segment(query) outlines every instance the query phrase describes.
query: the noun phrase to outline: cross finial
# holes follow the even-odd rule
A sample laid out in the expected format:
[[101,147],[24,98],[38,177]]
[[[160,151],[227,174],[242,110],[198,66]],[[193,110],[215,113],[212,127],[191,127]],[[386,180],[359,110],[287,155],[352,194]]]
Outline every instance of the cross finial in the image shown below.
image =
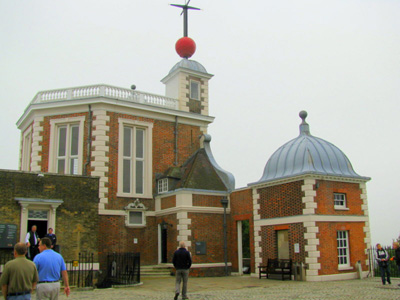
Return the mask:
[[178,4],[169,4],[172,6],[182,8],[182,13],[180,13],[184,15],[184,37],[188,37],[188,11],[189,9],[196,10],[200,10],[200,9],[195,7],[189,6],[189,4],[190,0],[188,0],[186,4],[182,5]]

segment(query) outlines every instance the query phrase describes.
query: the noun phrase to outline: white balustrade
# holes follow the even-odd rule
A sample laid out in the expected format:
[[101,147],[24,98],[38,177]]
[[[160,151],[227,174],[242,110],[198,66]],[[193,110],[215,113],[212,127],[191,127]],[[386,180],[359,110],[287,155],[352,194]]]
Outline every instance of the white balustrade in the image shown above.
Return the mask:
[[94,85],[92,86],[87,86],[55,90],[43,91],[39,92],[31,102],[31,104],[35,104],[53,102],[73,100],[92,98],[97,98],[101,97],[113,99],[129,101],[154,106],[164,107],[172,109],[178,109],[178,100],[158,95],[136,91],[107,85]]

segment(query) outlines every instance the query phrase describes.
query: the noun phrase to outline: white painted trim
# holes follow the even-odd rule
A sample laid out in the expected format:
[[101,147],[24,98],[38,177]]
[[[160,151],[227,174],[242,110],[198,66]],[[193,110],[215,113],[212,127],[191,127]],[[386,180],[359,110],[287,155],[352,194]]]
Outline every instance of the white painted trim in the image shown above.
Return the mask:
[[[157,216],[163,216],[175,213],[183,212],[196,213],[206,213],[221,214],[225,213],[223,208],[209,207],[201,207],[195,206],[197,207],[189,206],[181,206],[179,207],[174,207],[155,212],[156,217]],[[227,214],[230,214],[230,209],[227,209]]]
[[258,183],[258,182],[248,184],[248,187],[250,187],[254,189],[258,189],[282,184],[287,183],[298,181],[310,179],[334,181],[341,182],[364,183],[370,180],[371,179],[367,177],[361,178],[356,178],[342,177],[330,175],[307,174],[303,174],[297,176],[286,178],[279,179],[272,181]]
[[[191,265],[191,269],[196,268],[214,268],[225,267],[225,263],[205,263],[201,264],[193,264]],[[168,263],[166,264],[162,264],[163,266],[168,267],[173,267],[173,264]],[[231,264],[233,263],[229,262],[226,264],[230,267],[233,265]]]
[[[350,273],[335,274],[329,275],[307,276],[306,277],[306,281],[313,282],[332,281],[347,280],[354,279],[358,279],[359,277],[357,272],[352,272]],[[363,271],[362,274],[362,278],[366,278],[368,274],[368,271]]]
[[[152,163],[153,159],[152,154],[152,145],[153,147],[152,139],[152,135],[153,123],[135,120],[121,118],[117,119],[119,124],[118,129],[118,180],[117,184],[118,186],[117,197],[139,197],[152,198]],[[143,194],[136,194],[135,191],[135,186],[136,185],[132,184],[132,189],[130,193],[122,193],[123,164],[123,142],[124,126],[126,125],[131,126],[133,129],[138,128],[144,129],[144,146],[145,150],[144,177],[144,181]],[[135,160],[134,156],[132,159]],[[134,173],[134,170],[131,171]]]
[[77,117],[70,117],[58,119],[50,119],[50,126],[49,149],[49,159],[48,166],[49,172],[57,173],[56,170],[56,162],[57,154],[56,156],[58,140],[56,139],[57,135],[57,128],[61,125],[69,125],[78,123],[79,125],[78,160],[78,172],[76,175],[82,175],[83,150],[84,130],[84,126],[85,116],[81,116]]
[[263,219],[254,221],[255,225],[262,226],[280,225],[287,224],[297,223],[310,222],[367,222],[369,221],[368,217],[364,216],[359,216],[351,215],[353,216],[343,215],[298,215],[299,216],[283,217],[279,218]]
[[[66,263],[67,272],[68,271],[78,271],[78,269],[81,270],[85,270],[87,271],[92,269],[88,267],[91,264],[85,263],[79,263],[79,267],[72,267],[71,269],[71,265],[70,263]],[[93,263],[93,270],[95,271],[99,271],[100,269],[100,264],[98,263]]]
[[242,237],[242,221],[237,221],[237,245],[238,249],[237,253],[238,259],[238,274],[241,275],[243,274],[243,253],[242,242],[243,244]]
[[180,118],[180,123],[189,125],[202,126],[207,125],[213,122],[215,118],[211,116],[191,113],[180,110],[176,110],[143,104],[120,100],[115,100],[99,97],[100,98],[86,99],[80,99],[57,102],[44,103],[29,105],[24,112],[24,113],[17,122],[17,125],[19,129],[23,128],[26,123],[32,122],[34,117],[64,114],[64,109],[74,113],[81,112],[87,112],[87,106],[92,104],[92,109],[97,109],[98,105],[104,106],[107,111],[133,115],[143,117],[153,118],[159,120],[174,121],[176,115]]

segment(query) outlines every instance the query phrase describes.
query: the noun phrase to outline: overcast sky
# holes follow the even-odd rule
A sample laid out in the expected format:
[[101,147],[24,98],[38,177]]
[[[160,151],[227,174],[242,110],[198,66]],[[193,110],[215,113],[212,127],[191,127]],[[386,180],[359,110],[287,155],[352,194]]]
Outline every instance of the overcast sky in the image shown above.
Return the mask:
[[[307,110],[311,134],[333,143],[347,155],[358,174],[373,178],[367,185],[372,236],[373,243],[390,244],[400,233],[399,123],[400,77],[400,0],[360,0],[290,1],[254,0],[250,2],[234,0],[193,0],[189,3],[203,10],[189,12],[189,36],[196,40],[197,50],[192,58],[204,65],[208,72],[215,75],[210,81],[210,115],[217,117],[209,129],[213,154],[220,166],[234,174],[237,188],[259,180],[269,157],[282,145],[299,134],[299,111]],[[183,33],[180,9],[168,5],[172,3],[184,4],[183,0],[154,0],[150,1],[128,0],[71,0],[65,1],[43,0],[0,0],[0,99],[1,103],[0,136],[0,169],[17,169],[20,133],[15,124],[37,91],[102,83],[128,88],[135,83],[137,90],[163,95],[165,87],[160,81],[180,59],[176,53],[174,45]]]

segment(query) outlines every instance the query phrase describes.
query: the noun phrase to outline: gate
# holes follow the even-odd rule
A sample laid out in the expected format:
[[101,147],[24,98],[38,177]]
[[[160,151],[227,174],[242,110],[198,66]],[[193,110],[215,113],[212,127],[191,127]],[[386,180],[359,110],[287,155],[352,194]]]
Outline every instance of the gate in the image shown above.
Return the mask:
[[140,253],[114,253],[107,255],[107,275],[106,282],[110,285],[130,285],[140,283]]
[[66,264],[69,280],[69,285],[81,288],[82,287],[93,287],[94,285],[93,278],[94,280],[93,271],[93,259],[94,253],[79,253],[79,260],[75,260],[66,262]]
[[[369,271],[371,275],[371,277],[373,273],[375,277],[380,277],[380,269],[378,263],[375,258],[376,257],[376,253],[377,247],[373,247],[369,249],[368,248],[370,264]],[[400,273],[396,264],[396,261],[389,261],[388,267],[390,271],[391,277],[395,277],[400,278]],[[395,256],[395,249],[389,246],[382,246],[382,248],[386,250],[389,256],[389,258]]]

